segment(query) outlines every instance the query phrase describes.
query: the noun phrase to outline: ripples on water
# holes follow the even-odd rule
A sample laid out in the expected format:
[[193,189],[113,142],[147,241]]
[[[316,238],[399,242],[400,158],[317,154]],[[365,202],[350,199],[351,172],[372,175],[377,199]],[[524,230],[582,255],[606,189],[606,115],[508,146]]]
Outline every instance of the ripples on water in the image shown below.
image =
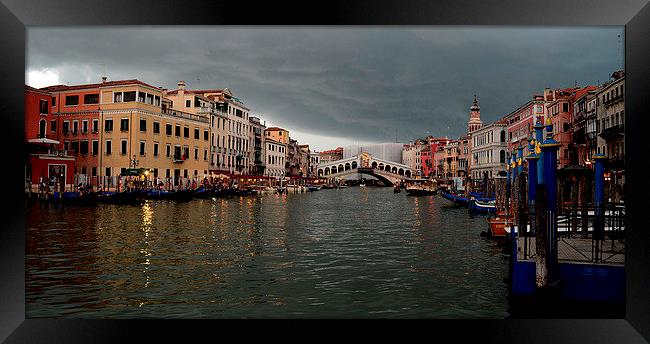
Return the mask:
[[27,317],[90,317],[95,318],[188,317],[368,317],[503,318],[507,316],[507,288],[502,279],[507,276],[508,262],[500,247],[478,236],[486,227],[485,217],[469,217],[466,209],[451,207],[441,197],[414,197],[393,193],[392,188],[352,188],[296,194],[180,202],[166,201],[149,201],[143,205],[101,205],[94,207],[69,207],[62,209],[35,204],[27,210],[26,225],[26,283]]

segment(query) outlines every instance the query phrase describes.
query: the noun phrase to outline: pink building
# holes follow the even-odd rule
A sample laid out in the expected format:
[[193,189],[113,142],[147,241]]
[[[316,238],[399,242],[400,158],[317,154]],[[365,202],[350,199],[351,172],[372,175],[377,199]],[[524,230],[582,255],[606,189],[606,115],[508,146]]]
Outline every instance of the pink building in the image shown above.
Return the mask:
[[571,164],[572,160],[570,149],[572,142],[572,126],[575,101],[588,92],[596,89],[596,86],[589,86],[582,88],[579,87],[562,89],[555,91],[555,99],[546,105],[547,111],[547,118],[549,118],[553,126],[554,139],[562,144],[558,153],[558,159],[559,163],[558,168],[562,168]]
[[507,128],[507,146],[509,153],[521,145],[525,148],[528,143],[527,140],[535,123],[536,118],[541,116],[545,122],[547,113],[547,109],[545,105],[549,102],[555,100],[555,92],[547,88],[544,92],[544,95],[534,95],[532,99],[525,103],[509,114],[504,117]]

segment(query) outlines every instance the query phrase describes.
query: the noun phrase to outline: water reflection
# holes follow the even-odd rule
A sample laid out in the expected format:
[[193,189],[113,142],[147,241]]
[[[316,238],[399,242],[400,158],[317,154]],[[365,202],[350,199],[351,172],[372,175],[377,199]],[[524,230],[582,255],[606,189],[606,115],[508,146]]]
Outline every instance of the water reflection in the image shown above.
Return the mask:
[[27,317],[428,317],[503,317],[507,315],[507,290],[501,279],[507,275],[507,260],[495,245],[480,238],[485,222],[483,218],[467,216],[466,210],[440,206],[445,201],[437,197],[407,197],[403,193],[394,194],[390,188],[353,188],[308,193],[198,200],[186,202],[152,201],[139,206],[103,205],[96,207],[69,207],[62,210],[35,206],[28,209],[26,221],[27,239]]

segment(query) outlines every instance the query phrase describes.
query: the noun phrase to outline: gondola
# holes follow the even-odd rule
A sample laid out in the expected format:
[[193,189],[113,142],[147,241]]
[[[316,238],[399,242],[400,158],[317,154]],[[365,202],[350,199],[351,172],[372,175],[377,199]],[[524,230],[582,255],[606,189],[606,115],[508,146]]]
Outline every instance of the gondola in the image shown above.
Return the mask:
[[486,201],[482,201],[477,199],[473,197],[469,202],[468,211],[471,213],[488,214],[496,212],[496,200]]
[[441,196],[446,199],[452,201],[454,204],[462,206],[468,207],[469,203],[469,199],[466,197],[458,195],[455,195],[446,191],[441,191]]

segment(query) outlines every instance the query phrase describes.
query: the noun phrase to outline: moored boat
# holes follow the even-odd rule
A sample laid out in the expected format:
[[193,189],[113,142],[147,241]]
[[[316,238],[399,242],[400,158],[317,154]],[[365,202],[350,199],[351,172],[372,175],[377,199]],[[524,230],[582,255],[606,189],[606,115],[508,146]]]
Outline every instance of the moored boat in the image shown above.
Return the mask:
[[427,179],[410,179],[406,181],[405,191],[406,190],[407,195],[418,196],[432,195],[437,193],[437,184],[435,180]]
[[507,239],[508,237],[509,231],[506,230],[506,227],[511,228],[513,224],[512,219],[504,216],[498,216],[496,217],[487,219],[488,225],[488,235],[493,238],[500,239]]
[[476,213],[487,214],[496,212],[496,200],[483,201],[472,197],[469,202],[468,211],[472,213]]
[[453,202],[454,204],[467,207],[469,204],[469,199],[466,197],[461,195],[457,195],[447,191],[442,191],[441,194],[442,197]]

